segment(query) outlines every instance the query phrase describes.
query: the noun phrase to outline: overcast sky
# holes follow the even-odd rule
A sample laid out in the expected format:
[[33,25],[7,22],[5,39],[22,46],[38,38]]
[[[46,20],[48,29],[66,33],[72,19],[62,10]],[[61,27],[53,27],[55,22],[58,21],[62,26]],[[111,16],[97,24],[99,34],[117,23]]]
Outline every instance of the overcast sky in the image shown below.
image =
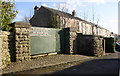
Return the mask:
[[86,16],[88,21],[91,21],[92,23],[93,18],[92,20],[93,11],[94,9],[95,19],[95,23],[99,18],[99,22],[98,25],[107,29],[111,31],[111,32],[118,33],[118,1],[120,0],[16,0],[16,8],[19,12],[14,20],[15,21],[23,21],[21,20],[25,17],[23,16],[29,16],[34,14],[34,10],[33,10],[35,5],[37,5],[39,7],[42,5],[52,8],[57,9],[58,5],[60,5],[62,7],[66,7],[68,9],[67,12],[70,13],[74,10],[76,10],[77,16],[81,18],[85,18],[83,17]]

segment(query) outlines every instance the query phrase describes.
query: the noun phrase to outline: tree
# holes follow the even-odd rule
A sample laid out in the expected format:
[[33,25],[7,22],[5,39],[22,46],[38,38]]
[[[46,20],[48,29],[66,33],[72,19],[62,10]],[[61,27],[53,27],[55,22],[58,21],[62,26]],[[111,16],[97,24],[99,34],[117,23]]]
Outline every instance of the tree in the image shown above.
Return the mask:
[[9,26],[9,25],[15,17],[18,12],[19,11],[15,10],[15,2],[11,2],[10,0],[6,1],[7,2],[3,1],[0,1],[1,6],[0,9],[1,9],[0,11],[1,15],[0,16],[1,20],[0,18],[1,22],[0,25],[2,26],[0,26],[3,30],[10,31],[11,31],[12,27],[13,26]]
[[29,21],[31,17],[25,16],[24,15],[23,22],[29,23]]
[[68,12],[68,8],[66,3],[62,4],[58,4],[54,5],[57,9],[64,12]]
[[84,20],[88,21],[87,20],[88,18],[88,9],[87,12],[84,8]]
[[94,11],[94,7],[92,10],[93,14],[92,15],[92,20],[94,24],[95,22],[95,16],[96,12]]
[[97,25],[99,25],[100,17],[98,17],[97,20]]
[[97,14],[95,8],[94,10],[94,6],[92,9],[92,23],[97,24],[98,25],[100,20],[100,16]]
[[30,13],[27,17],[26,14],[22,20],[24,22],[29,23],[29,20],[32,18],[33,12],[30,8]]

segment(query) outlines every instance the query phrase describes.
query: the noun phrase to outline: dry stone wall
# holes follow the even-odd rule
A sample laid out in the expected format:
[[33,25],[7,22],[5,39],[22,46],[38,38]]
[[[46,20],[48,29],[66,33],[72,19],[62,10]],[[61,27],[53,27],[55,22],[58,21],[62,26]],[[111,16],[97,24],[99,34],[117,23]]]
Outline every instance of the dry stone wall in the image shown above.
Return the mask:
[[19,61],[30,60],[31,58],[30,54],[31,56],[30,51],[30,29],[31,25],[27,23],[20,22],[16,22],[15,24],[14,22],[15,31],[16,29],[15,34],[15,48],[16,56],[15,54],[16,58],[16,61]]
[[29,60],[30,58],[30,44],[29,40],[30,42],[29,32],[29,28],[16,28],[16,32],[15,36],[16,42],[15,41],[16,47],[16,61]]
[[76,54],[77,49],[77,45],[76,47],[77,43],[77,37],[76,39],[77,35],[76,32],[70,32],[70,53],[74,54],[75,52]]
[[78,49],[77,53],[87,55],[91,55],[99,57],[105,55],[105,50],[104,52],[103,46],[104,42],[103,44],[103,38],[97,37],[99,36],[86,35],[78,34],[78,39],[77,37],[78,42],[77,45],[78,43],[77,48]]
[[68,53],[69,55],[70,51],[70,32],[69,34],[70,30],[69,28],[65,28],[65,33],[66,37],[65,38],[66,43],[65,47],[66,45],[65,49],[66,48],[64,53]]
[[4,31],[0,31],[0,69],[2,69],[6,67],[7,65],[11,63],[10,58],[9,49],[9,45],[8,41],[9,39],[8,38],[9,32]]
[[105,55],[105,52],[103,48],[103,38],[95,37],[94,36],[92,40],[91,51],[93,51],[93,55],[97,56],[98,57]]
[[71,54],[72,54],[76,53],[77,49],[77,36],[76,31],[70,28],[66,28],[66,53]]

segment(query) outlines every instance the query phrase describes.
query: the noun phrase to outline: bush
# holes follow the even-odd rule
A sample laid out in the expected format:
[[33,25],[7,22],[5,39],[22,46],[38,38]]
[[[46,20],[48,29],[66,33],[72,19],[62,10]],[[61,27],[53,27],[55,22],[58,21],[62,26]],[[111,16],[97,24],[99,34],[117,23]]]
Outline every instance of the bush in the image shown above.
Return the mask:
[[14,2],[10,2],[10,0],[6,1],[7,2],[3,1],[0,0],[0,10],[1,8],[0,13],[0,21],[1,19],[0,23],[1,21],[0,26],[1,28],[6,31],[10,31],[12,28],[12,26],[9,26],[9,25],[15,17],[18,12],[18,11],[15,10],[15,3]]

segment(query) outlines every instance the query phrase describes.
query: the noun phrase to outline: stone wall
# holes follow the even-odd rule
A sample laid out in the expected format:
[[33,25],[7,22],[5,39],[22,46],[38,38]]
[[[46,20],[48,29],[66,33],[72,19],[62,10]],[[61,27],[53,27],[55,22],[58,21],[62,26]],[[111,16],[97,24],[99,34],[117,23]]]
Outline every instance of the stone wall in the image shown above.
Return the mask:
[[15,22],[14,25],[15,30],[16,30],[14,34],[15,38],[15,49],[14,53],[15,51],[14,55],[15,53],[15,59],[16,57],[15,61],[19,61],[30,60],[31,59],[30,52],[30,29],[31,25],[27,23],[19,22]]
[[65,32],[66,36],[66,53],[71,54],[81,54],[95,56],[99,56],[97,57],[102,56],[105,54],[104,46],[105,48],[104,43],[104,42],[103,38],[97,37],[99,36],[87,35],[82,35],[81,33],[77,33],[76,30],[77,29],[70,28],[66,28],[66,34]]
[[9,45],[8,41],[9,39],[8,38],[9,32],[4,31],[0,31],[0,69],[2,69],[6,67],[7,65],[11,63],[10,60],[9,47],[8,49]]
[[105,43],[105,52],[108,53],[114,53],[115,51],[114,38],[110,37],[112,38],[104,37]]
[[87,35],[83,35],[78,33],[77,41],[78,39],[77,48],[77,53],[87,55],[97,56],[97,57],[102,56],[106,53],[105,52],[103,48],[103,43],[104,45],[103,40],[104,39],[97,36]]
[[66,46],[65,44],[66,48],[65,46],[65,52],[63,53],[68,53],[69,55],[70,51],[70,32],[69,34],[70,28],[65,28],[65,32],[66,38],[65,36]]
[[38,27],[50,27],[48,25],[50,18],[53,13],[52,13],[48,10],[44,9],[43,5],[37,12],[37,13],[41,13],[39,14],[34,14],[34,18],[33,16],[30,20],[30,24],[33,26]]
[[11,63],[12,61],[13,63],[16,59],[16,54],[15,50],[16,52],[15,47],[15,33],[14,32],[10,32],[9,39],[9,48],[10,52],[9,50],[10,56]]
[[76,53],[77,49],[77,37],[76,30],[75,29],[67,28],[66,29],[66,53],[71,54],[72,54]]

